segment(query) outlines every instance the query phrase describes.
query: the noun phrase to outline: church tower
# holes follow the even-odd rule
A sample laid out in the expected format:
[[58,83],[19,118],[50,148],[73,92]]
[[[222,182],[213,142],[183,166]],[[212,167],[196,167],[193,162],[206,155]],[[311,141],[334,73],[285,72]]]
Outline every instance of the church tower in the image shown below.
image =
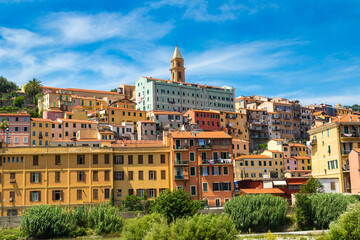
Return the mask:
[[177,46],[176,47],[173,56],[171,60],[171,66],[170,70],[171,74],[171,81],[180,82],[185,82],[185,75],[184,60],[181,55],[179,50]]

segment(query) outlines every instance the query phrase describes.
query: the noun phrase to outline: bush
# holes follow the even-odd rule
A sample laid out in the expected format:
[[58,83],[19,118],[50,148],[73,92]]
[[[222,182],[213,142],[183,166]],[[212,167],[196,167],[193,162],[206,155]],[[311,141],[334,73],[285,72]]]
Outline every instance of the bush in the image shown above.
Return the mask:
[[226,203],[224,207],[224,213],[228,214],[234,222],[237,229],[243,232],[248,232],[249,230],[257,232],[258,231],[272,230],[276,229],[283,224],[285,220],[288,207],[287,201],[279,197],[274,196],[270,195],[261,194],[259,195],[253,195],[241,196],[233,198],[230,202]]
[[172,228],[173,237],[174,235],[178,239],[196,239],[200,240],[213,239],[211,240],[222,239],[227,240],[234,239],[234,235],[237,233],[235,225],[231,218],[225,214],[219,215],[210,214],[206,215],[198,214],[191,218],[180,219],[176,221]]
[[347,240],[354,240],[359,239],[360,233],[360,203],[355,204],[357,205],[350,205],[348,211],[342,214],[336,221],[331,223],[330,226],[330,230],[325,239],[334,240],[346,239]]
[[357,202],[356,198],[351,196],[347,196],[342,194],[326,193],[319,193],[315,194],[296,194],[295,211],[299,228],[304,229],[327,229],[330,223],[335,220],[344,212],[345,212],[349,204]]
[[125,197],[124,206],[128,211],[143,211],[143,207],[141,201],[143,199],[135,195],[128,195]]
[[159,225],[164,226],[168,226],[167,223],[166,218],[157,213],[152,213],[154,214],[147,215],[141,218],[139,217],[132,219],[128,219],[125,223],[122,234],[122,239],[140,240],[144,239],[144,238],[148,232],[152,229],[154,225],[159,226]]
[[156,212],[161,214],[167,218],[168,224],[178,218],[195,215],[199,210],[204,208],[205,205],[203,201],[192,201],[190,195],[181,189],[176,190],[172,192],[167,189],[160,194],[155,200],[151,208],[151,212]]
[[106,234],[115,232],[119,232],[122,230],[123,224],[123,220],[121,216],[117,216],[115,207],[108,204],[101,204],[101,205],[94,207],[91,208],[88,217],[88,227],[94,229],[95,233],[99,235],[102,234]]
[[78,206],[72,211],[70,210],[68,214],[70,219],[71,225],[71,227],[76,228],[74,227],[84,228],[88,228],[88,224],[89,212],[90,208],[87,206]]
[[54,207],[49,205],[38,205],[25,210],[22,218],[20,227],[22,232],[29,237],[33,238],[37,238],[46,239],[51,238],[68,236],[70,231],[69,230],[69,222],[66,214],[61,207],[57,206]]

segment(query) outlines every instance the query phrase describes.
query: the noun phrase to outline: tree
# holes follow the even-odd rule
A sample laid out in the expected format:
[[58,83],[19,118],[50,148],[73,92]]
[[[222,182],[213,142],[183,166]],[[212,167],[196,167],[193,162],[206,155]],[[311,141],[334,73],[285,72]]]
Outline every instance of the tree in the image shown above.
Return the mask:
[[0,123],[0,128],[3,132],[3,142],[7,142],[5,140],[5,133],[7,129],[8,129],[10,125],[8,121],[7,121],[4,117]]
[[42,88],[41,81],[38,80],[34,78],[33,79],[28,81],[28,82],[25,86],[25,91],[26,95],[32,98],[33,100],[33,102],[35,105],[37,101],[36,96],[38,94],[42,92]]
[[0,92],[3,93],[9,93],[13,91],[16,91],[18,88],[15,82],[9,81],[4,77],[2,76],[0,76]]
[[258,149],[261,150],[266,150],[267,148],[267,143],[263,143],[263,144],[258,145]]
[[192,201],[190,195],[181,189],[178,189],[172,192],[168,189],[164,191],[155,199],[154,204],[151,209],[151,212],[156,212],[164,215],[169,223],[174,221],[176,219],[181,218],[187,216],[192,216],[196,214],[199,210],[204,208],[205,204],[201,201]]
[[301,186],[300,191],[300,193],[319,193],[323,191],[323,186],[319,180],[311,177],[312,178],[308,179],[305,185]]
[[14,106],[21,108],[22,108],[22,107],[24,104],[24,98],[25,100],[24,96],[18,96],[20,97],[16,97],[13,102]]
[[117,88],[115,88],[113,89],[109,90],[112,92],[117,92]]

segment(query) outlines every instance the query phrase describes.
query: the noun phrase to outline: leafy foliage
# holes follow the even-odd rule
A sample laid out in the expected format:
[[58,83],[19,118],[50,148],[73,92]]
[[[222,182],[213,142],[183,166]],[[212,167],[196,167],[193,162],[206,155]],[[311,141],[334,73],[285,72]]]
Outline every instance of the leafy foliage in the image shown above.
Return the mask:
[[224,213],[228,214],[235,224],[237,229],[246,232],[250,229],[253,231],[264,231],[269,229],[271,230],[275,229],[283,224],[285,220],[288,207],[287,201],[279,197],[263,194],[258,195],[253,195],[241,196],[233,198],[230,202],[226,203],[224,207]]
[[358,203],[354,205],[350,205],[348,211],[342,214],[336,221],[331,223],[330,226],[330,230],[326,237],[324,238],[331,240],[339,240],[343,239],[350,240],[355,240],[359,239],[360,233],[360,203]]
[[357,199],[351,196],[348,196],[341,194],[316,193],[318,194],[296,194],[295,211],[299,228],[304,229],[327,229],[330,223],[335,220],[344,212],[345,212],[349,204],[354,203],[358,201]]
[[167,226],[167,221],[164,217],[157,213],[153,213],[145,216],[141,218],[139,217],[132,219],[127,220],[125,223],[122,234],[122,239],[140,240],[144,239],[144,238],[149,231],[156,225]]
[[88,227],[94,229],[95,233],[98,234],[106,234],[114,232],[120,232],[123,226],[123,220],[121,216],[117,216],[115,207],[108,204],[102,204],[99,206],[97,206],[90,209],[90,211],[88,219]]
[[14,106],[21,108],[22,108],[22,107],[24,104],[25,100],[24,96],[18,96],[20,97],[16,97],[13,102]]
[[21,231],[30,237],[35,238],[39,238],[44,239],[66,236],[70,233],[69,227],[69,223],[67,220],[67,216],[61,207],[57,206],[54,207],[49,205],[39,205],[26,210],[23,215],[21,222]]
[[300,191],[300,193],[319,193],[323,191],[323,186],[319,180],[311,177],[311,178],[308,179],[305,185],[301,186]]
[[13,91],[15,91],[19,88],[18,87],[15,82],[9,81],[4,77],[2,76],[0,76],[0,93],[9,93]]
[[151,212],[156,212],[164,215],[169,223],[174,221],[175,219],[180,218],[187,216],[192,216],[196,214],[199,210],[204,208],[205,204],[201,201],[192,201],[188,193],[187,193],[181,189],[176,190],[171,192],[171,191],[167,189],[160,194],[155,200],[151,209]]
[[133,212],[138,211],[142,211],[143,209],[142,203],[141,202],[142,198],[135,195],[126,195],[125,200],[123,203],[124,207],[129,211]]
[[37,95],[42,92],[42,88],[41,81],[38,80],[34,78],[33,79],[28,81],[29,82],[25,85],[25,89],[24,89],[27,96],[31,97],[33,99],[33,103],[37,104],[36,103],[36,95]]

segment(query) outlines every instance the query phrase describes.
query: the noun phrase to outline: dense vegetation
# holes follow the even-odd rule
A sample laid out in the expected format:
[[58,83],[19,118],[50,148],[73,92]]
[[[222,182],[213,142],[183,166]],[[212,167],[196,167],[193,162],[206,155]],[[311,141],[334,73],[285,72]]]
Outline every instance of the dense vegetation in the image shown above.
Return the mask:
[[18,88],[18,87],[15,82],[9,81],[4,77],[2,76],[0,76],[0,93],[10,93],[17,90]]
[[269,230],[276,230],[279,226],[281,227],[285,220],[288,207],[287,201],[280,197],[269,195],[261,194],[259,195],[253,195],[241,196],[233,198],[230,202],[226,203],[224,207],[224,213],[228,214],[235,224],[237,229],[243,232],[254,231],[261,232]]

